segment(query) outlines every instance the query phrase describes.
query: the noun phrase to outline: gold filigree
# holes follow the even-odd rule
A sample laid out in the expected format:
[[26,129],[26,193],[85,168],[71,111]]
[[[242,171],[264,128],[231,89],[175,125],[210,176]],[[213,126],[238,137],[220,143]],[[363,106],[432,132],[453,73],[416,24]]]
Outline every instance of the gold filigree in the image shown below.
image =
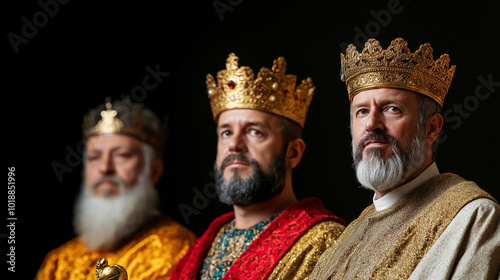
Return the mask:
[[273,62],[273,67],[270,69],[262,67],[255,80],[253,70],[246,66],[239,67],[239,58],[232,52],[226,60],[226,69],[222,70],[217,73],[217,83],[211,73],[206,76],[206,83],[213,116],[215,121],[223,111],[233,109],[257,109],[270,112],[290,119],[296,122],[303,127],[305,122],[306,115],[315,90],[310,77],[305,80],[295,89],[296,79],[296,75],[286,74],[286,63],[284,58],[280,57]]
[[415,53],[411,53],[407,46],[407,42],[400,38],[394,39],[386,50],[383,50],[378,40],[372,38],[367,41],[364,48],[360,54],[353,44],[349,45],[345,55],[341,53],[341,63],[342,69],[341,80],[346,82],[350,102],[359,91],[373,88],[386,87],[402,88],[418,92],[431,98],[442,107],[446,95],[450,86],[456,67],[457,66],[449,66],[450,60],[448,54],[442,54],[438,60],[433,60],[433,50],[429,43],[421,45]]

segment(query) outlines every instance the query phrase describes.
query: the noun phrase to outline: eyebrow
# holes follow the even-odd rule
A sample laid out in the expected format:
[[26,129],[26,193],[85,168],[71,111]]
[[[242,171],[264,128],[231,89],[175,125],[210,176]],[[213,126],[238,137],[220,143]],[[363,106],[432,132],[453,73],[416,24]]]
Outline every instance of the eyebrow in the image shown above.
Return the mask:
[[[245,126],[256,126],[264,128],[268,127],[265,123],[258,121],[252,121],[245,123]],[[218,132],[218,130],[231,127],[232,126],[228,123],[223,123],[225,124],[218,125],[216,129]]]
[[[132,146],[126,145],[120,145],[111,148],[112,151],[115,151],[123,149],[133,151],[136,149]],[[86,151],[89,153],[92,152],[102,152],[103,149],[101,148],[93,148]]]
[[[378,101],[378,105],[383,107],[389,104],[395,104],[399,106],[403,106],[403,102],[401,100],[397,99],[383,99]],[[362,107],[367,107],[371,106],[371,102],[367,101],[363,102],[361,102],[357,104],[351,104],[351,108],[354,109],[356,109]]]

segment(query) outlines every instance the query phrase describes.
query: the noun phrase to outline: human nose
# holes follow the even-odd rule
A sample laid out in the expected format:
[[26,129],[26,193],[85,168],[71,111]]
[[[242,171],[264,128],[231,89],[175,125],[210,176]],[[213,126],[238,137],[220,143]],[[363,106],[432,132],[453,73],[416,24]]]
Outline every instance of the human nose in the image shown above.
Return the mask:
[[383,121],[383,117],[381,113],[376,110],[371,110],[371,111],[368,116],[365,124],[366,130],[369,132],[378,132],[383,131],[385,127]]
[[246,145],[243,133],[241,132],[237,132],[233,134],[230,140],[229,147],[229,151],[233,153],[244,153],[248,151],[247,145]]
[[112,156],[108,154],[105,154],[101,156],[99,164],[99,170],[102,175],[106,175],[113,174],[115,170],[114,169],[114,165],[113,161]]

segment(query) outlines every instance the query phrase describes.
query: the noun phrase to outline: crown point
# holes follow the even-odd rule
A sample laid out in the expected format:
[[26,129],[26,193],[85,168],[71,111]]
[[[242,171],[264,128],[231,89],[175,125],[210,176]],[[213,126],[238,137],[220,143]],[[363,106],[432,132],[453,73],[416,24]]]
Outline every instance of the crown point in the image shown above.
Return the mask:
[[307,91],[313,86],[310,79],[305,80],[296,89],[297,76],[286,73],[286,63],[284,58],[280,57],[274,60],[272,69],[262,67],[256,77],[251,69],[246,66],[238,67],[239,58],[232,52],[226,60],[226,68],[217,72],[217,84],[212,75],[207,75],[207,90],[213,90],[208,92],[208,97],[211,105],[213,116],[216,121],[221,112],[227,109],[238,108],[252,108],[264,110],[279,115],[289,118],[303,127],[305,114],[306,114],[311,100],[312,91]]
[[433,99],[441,106],[449,88],[454,73],[449,72],[455,67],[449,67],[449,58],[446,54],[435,61],[433,59],[433,50],[429,43],[422,44],[415,53],[411,53],[407,42],[401,38],[397,38],[391,41],[390,46],[384,50],[376,39],[370,38],[366,43],[364,48],[361,53],[357,52],[352,44],[347,48],[345,56],[341,53],[341,80],[345,82],[347,86],[349,98],[351,102],[355,94],[362,90],[375,87],[394,87],[407,89],[419,92]]
[[272,71],[278,73],[285,73],[286,71],[286,63],[284,57],[279,57],[279,58],[274,60],[273,63]]
[[239,66],[238,63],[239,59],[234,53],[230,53],[230,54],[226,61],[226,66],[227,70],[237,70]]

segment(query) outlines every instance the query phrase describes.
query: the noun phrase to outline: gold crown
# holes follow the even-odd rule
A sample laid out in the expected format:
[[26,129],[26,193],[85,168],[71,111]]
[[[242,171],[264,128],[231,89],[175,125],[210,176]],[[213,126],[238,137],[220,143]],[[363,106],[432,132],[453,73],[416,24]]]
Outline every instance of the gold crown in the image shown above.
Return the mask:
[[286,63],[283,57],[274,60],[272,69],[262,67],[255,80],[253,72],[250,68],[245,66],[239,67],[238,62],[239,58],[232,52],[226,60],[226,70],[222,70],[217,73],[217,84],[212,75],[208,74],[206,78],[206,83],[213,116],[216,121],[219,116],[223,111],[233,109],[257,109],[273,113],[288,118],[304,127],[306,115],[315,90],[311,78],[306,78],[295,90],[296,79],[296,75],[286,74]]
[[400,38],[393,40],[387,49],[383,50],[378,40],[372,38],[367,41],[364,48],[360,54],[353,44],[349,45],[346,51],[346,55],[341,54],[341,80],[346,82],[350,103],[357,93],[363,90],[382,87],[391,87],[412,90],[430,97],[442,107],[446,95],[450,86],[456,67],[456,66],[449,67],[450,60],[448,54],[441,55],[435,62],[432,55],[433,49],[428,43],[422,45],[415,53],[411,53],[407,46],[407,42]]
[[92,110],[85,116],[82,127],[84,140],[88,140],[91,136],[113,134],[121,134],[133,137],[154,147],[160,153],[162,152],[166,138],[166,126],[155,116],[153,112],[145,108],[143,104],[130,102],[130,100],[126,99],[122,101],[116,101],[113,105],[108,99],[105,105],[105,109],[101,111],[102,106]]

